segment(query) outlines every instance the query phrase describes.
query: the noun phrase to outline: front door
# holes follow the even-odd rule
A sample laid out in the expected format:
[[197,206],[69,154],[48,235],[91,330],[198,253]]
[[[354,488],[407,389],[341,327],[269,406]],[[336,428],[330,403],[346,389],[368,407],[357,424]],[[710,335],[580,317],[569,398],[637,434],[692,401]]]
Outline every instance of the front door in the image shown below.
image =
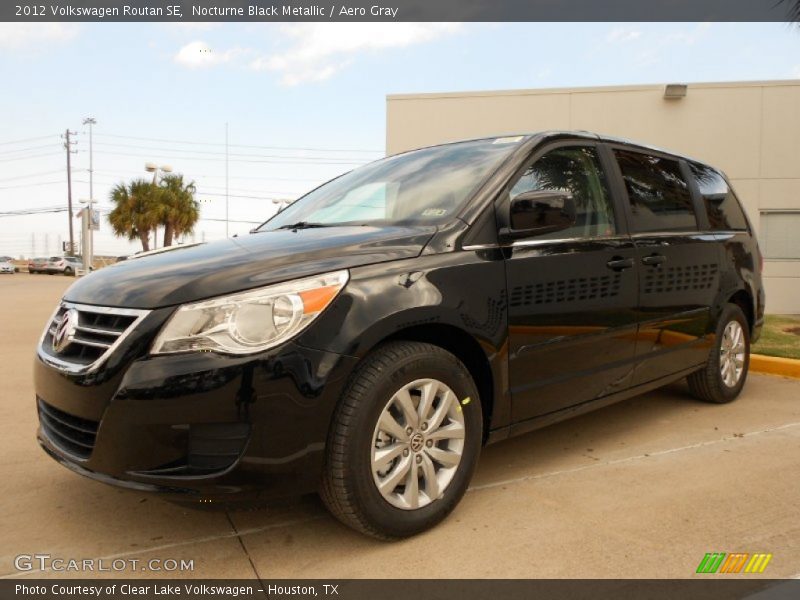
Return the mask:
[[500,203],[498,216],[501,223],[510,199],[521,193],[542,190],[568,191],[573,195],[577,216],[575,226],[565,230],[516,240],[507,251],[506,269],[509,313],[509,374],[515,422],[551,413],[560,409],[607,395],[628,386],[635,354],[637,287],[636,249],[630,238],[621,232],[606,173],[596,144],[563,143],[542,153],[511,183],[505,203]]

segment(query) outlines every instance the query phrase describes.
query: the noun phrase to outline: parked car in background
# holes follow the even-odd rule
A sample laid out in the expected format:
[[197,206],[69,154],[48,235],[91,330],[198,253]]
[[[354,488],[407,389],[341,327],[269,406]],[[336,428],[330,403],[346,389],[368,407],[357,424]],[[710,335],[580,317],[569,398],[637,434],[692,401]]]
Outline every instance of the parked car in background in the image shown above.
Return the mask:
[[13,268],[13,272],[19,272],[19,267],[14,264],[13,261],[13,257],[9,256],[0,256],[0,263],[10,263]]
[[753,230],[727,178],[718,169],[686,157],[626,141],[580,132],[550,132],[452,143],[410,152],[364,165],[310,192],[248,235],[128,260],[82,278],[67,290],[43,331],[34,368],[40,444],[53,458],[78,474],[139,491],[161,492],[189,502],[224,501],[240,494],[293,495],[318,490],[333,515],[352,528],[379,538],[402,538],[428,529],[449,514],[466,491],[483,445],[521,434],[686,378],[690,392],[702,401],[723,405],[738,398],[747,378],[751,342],[758,339],[764,320],[762,259]]
[[0,274],[15,274],[15,266],[8,261],[4,260],[0,260]]
[[50,274],[55,274],[60,273],[69,276],[74,275],[77,270],[82,267],[82,260],[76,257],[50,257],[47,262],[45,269],[46,272]]
[[39,257],[30,259],[27,266],[28,272],[32,274],[37,273],[43,273],[47,271],[48,258],[44,257]]

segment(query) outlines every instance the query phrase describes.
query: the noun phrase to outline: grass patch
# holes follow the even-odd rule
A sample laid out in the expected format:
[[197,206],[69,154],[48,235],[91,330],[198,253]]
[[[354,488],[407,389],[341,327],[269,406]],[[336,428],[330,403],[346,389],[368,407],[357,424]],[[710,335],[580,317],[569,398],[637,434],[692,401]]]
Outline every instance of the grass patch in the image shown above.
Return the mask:
[[765,322],[759,341],[751,347],[751,352],[771,356],[800,359],[800,317],[785,315],[766,315]]

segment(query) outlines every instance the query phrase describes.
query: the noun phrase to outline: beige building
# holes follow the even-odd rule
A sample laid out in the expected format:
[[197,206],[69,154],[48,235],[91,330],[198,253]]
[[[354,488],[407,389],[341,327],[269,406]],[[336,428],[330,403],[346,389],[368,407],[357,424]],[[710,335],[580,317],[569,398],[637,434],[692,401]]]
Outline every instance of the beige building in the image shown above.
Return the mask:
[[590,131],[627,138],[678,152],[712,164],[728,173],[757,231],[765,259],[765,281],[768,313],[800,313],[800,80],[755,82],[701,83],[678,86],[676,98],[666,98],[666,85],[655,85],[394,95],[387,96],[387,152],[391,154],[426,145],[479,136],[558,129]]

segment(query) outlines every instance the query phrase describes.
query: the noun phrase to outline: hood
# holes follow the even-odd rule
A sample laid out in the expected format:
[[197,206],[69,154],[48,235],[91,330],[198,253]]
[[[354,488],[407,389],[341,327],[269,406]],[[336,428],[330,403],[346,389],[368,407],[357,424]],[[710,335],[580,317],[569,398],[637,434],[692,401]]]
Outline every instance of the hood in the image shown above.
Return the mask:
[[84,276],[68,289],[64,299],[72,302],[96,305],[149,309],[185,303],[340,269],[418,256],[436,231],[436,227],[383,227],[344,226],[339,227],[270,231],[183,248],[121,262]]

